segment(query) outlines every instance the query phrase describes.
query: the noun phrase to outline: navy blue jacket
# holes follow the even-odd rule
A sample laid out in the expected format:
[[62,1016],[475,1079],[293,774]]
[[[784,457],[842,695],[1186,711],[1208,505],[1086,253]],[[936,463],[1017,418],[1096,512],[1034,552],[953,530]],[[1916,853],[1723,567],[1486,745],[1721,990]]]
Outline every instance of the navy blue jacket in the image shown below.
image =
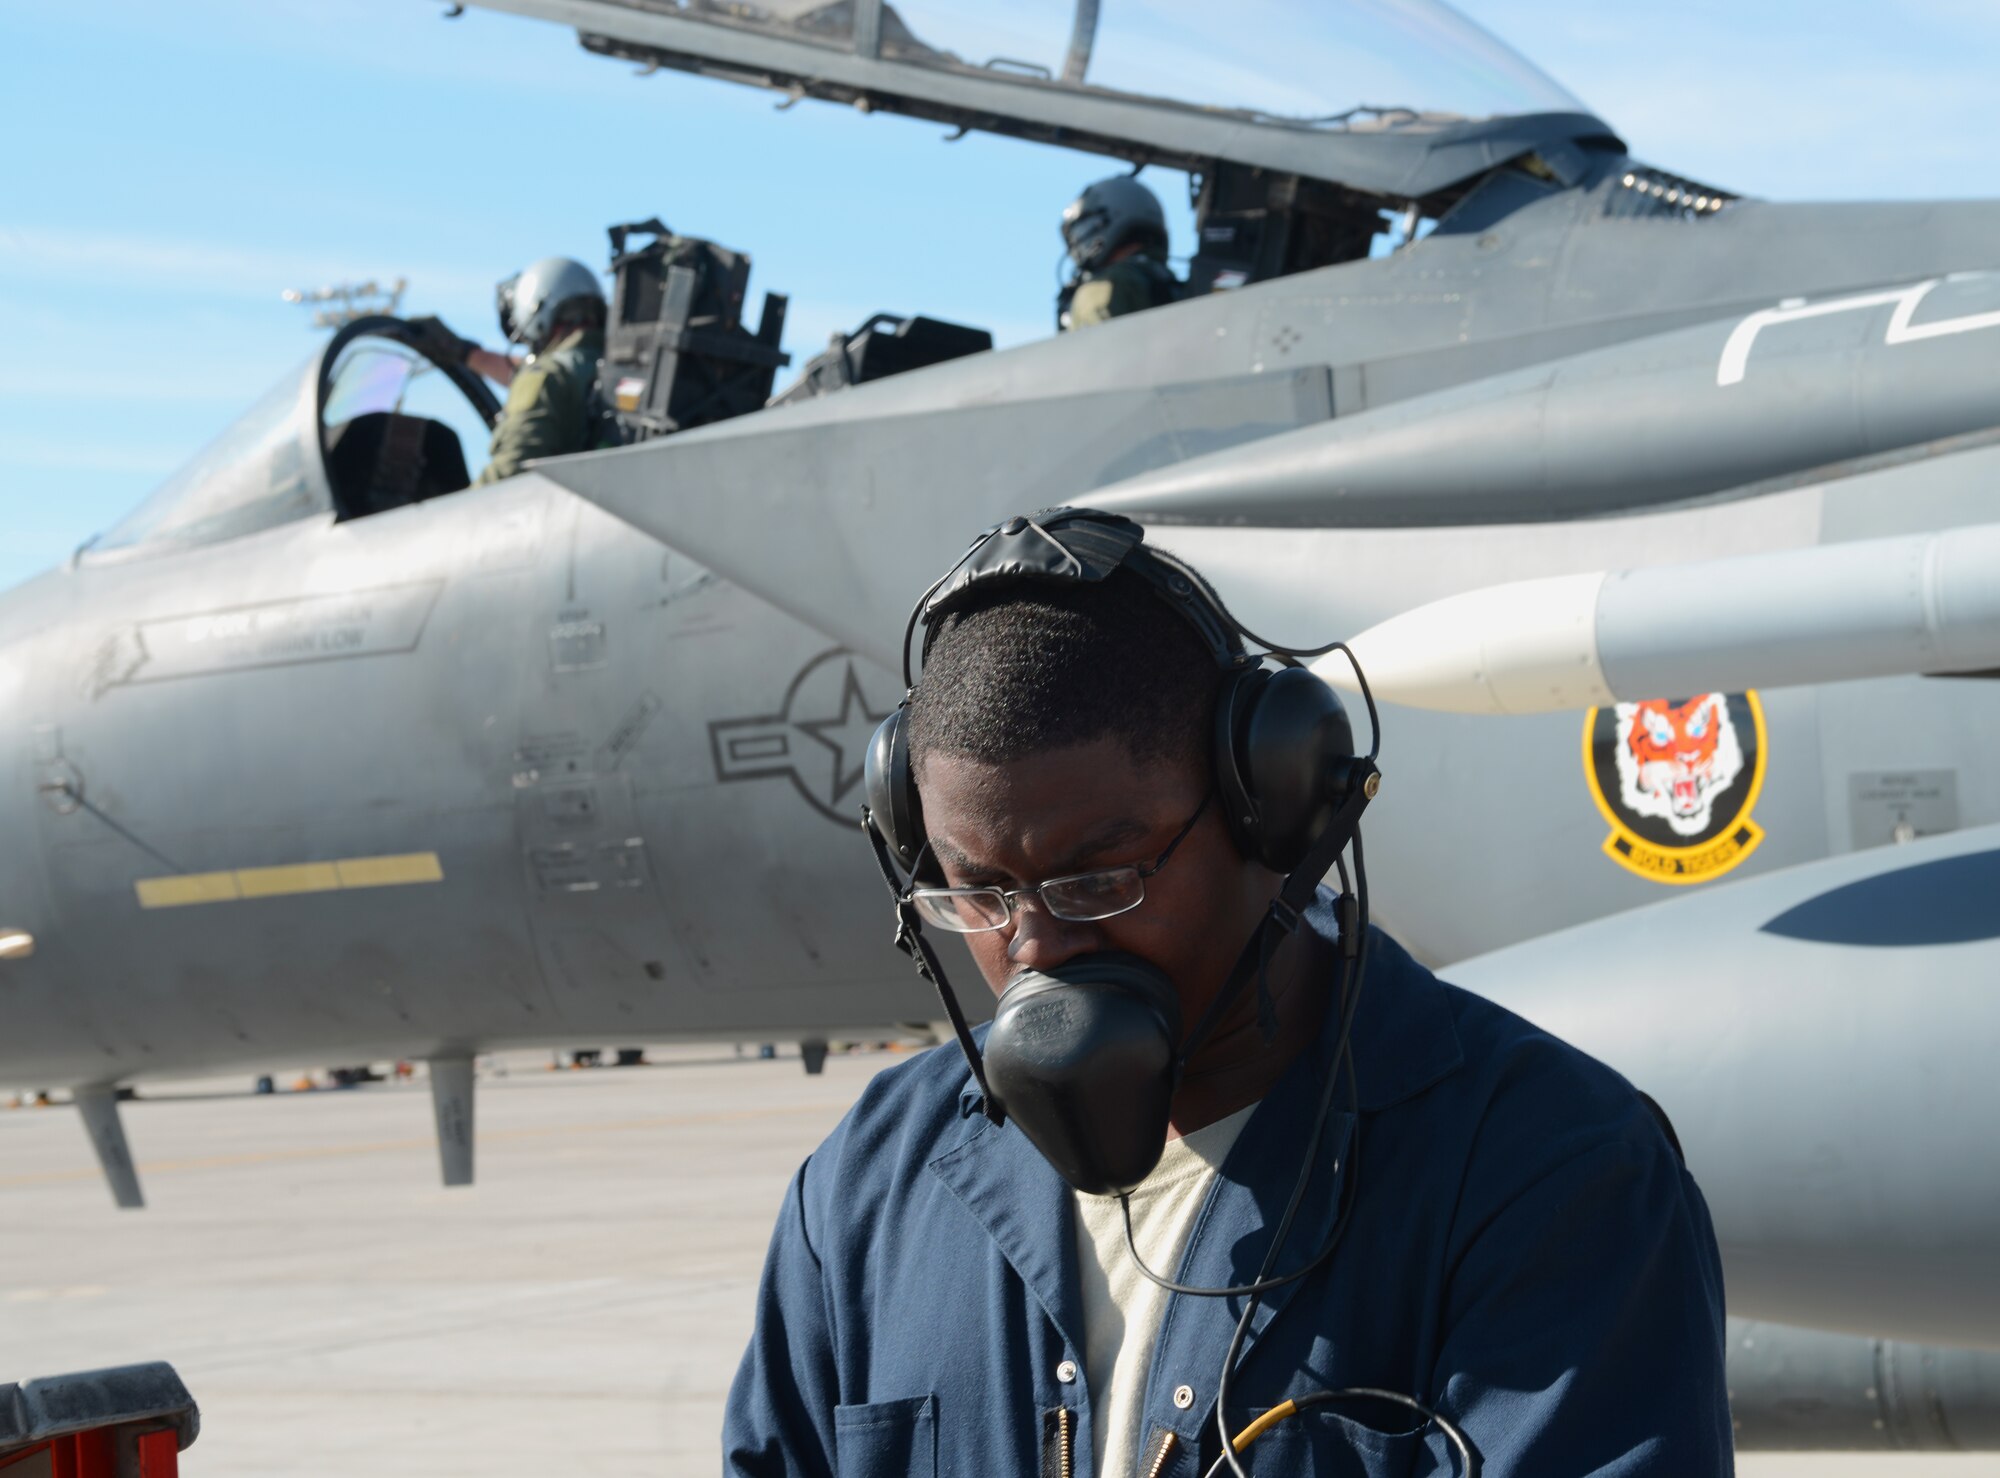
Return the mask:
[[[1358,1174],[1352,1221],[1330,1265],[1266,1297],[1230,1391],[1232,1431],[1282,1400],[1330,1387],[1373,1386],[1410,1394],[1456,1421],[1483,1458],[1485,1478],[1578,1478],[1581,1474],[1706,1478],[1732,1471],[1719,1258],[1705,1204],[1655,1119],[1630,1085],[1603,1065],[1483,999],[1443,983],[1376,932],[1353,1033],[1361,1122],[1337,1110],[1282,1270],[1321,1247],[1339,1200],[1338,1176]],[[790,1185],[759,1288],[755,1330],[729,1397],[723,1436],[726,1475],[1091,1476],[1093,1450],[1070,1190],[1014,1127],[988,1123],[956,1049],[946,1045],[879,1075]],[[1177,1279],[1210,1287],[1252,1278],[1294,1180],[1333,1045],[1329,1030],[1295,1061],[1240,1132],[1190,1236]],[[1215,1387],[1240,1304],[1178,1295],[1168,1303],[1143,1404],[1148,1473],[1105,1478],[1202,1478],[1215,1454]],[[1243,1460],[1251,1474],[1451,1474],[1444,1438],[1395,1407],[1346,1404],[1289,1416],[1252,1444]],[[1324,939],[1337,931],[1325,897],[1307,919]]]

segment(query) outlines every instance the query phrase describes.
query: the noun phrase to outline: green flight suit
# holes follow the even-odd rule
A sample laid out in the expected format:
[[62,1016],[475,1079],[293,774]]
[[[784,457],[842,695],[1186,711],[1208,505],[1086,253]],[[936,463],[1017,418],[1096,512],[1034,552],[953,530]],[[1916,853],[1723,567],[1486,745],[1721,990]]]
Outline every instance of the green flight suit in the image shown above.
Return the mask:
[[1142,252],[1081,275],[1075,284],[1060,315],[1060,326],[1066,330],[1102,322],[1117,317],[1174,302],[1180,286],[1167,267]]
[[592,388],[604,350],[604,334],[600,329],[579,329],[528,360],[514,375],[505,404],[493,430],[489,461],[475,482],[483,485],[516,475],[530,459],[594,449],[598,436]]

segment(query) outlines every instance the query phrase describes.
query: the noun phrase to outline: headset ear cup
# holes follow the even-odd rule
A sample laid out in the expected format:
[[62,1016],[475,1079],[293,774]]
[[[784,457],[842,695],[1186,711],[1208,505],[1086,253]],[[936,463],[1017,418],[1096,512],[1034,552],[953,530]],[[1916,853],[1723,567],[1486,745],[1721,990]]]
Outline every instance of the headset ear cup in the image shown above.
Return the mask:
[[925,841],[919,796],[910,764],[907,737],[907,706],[901,705],[877,726],[869,744],[865,764],[866,800],[872,820],[906,871],[913,870]]
[[1215,785],[1231,835],[1240,853],[1249,860],[1263,860],[1260,807],[1244,765],[1248,718],[1255,709],[1257,697],[1271,677],[1269,670],[1254,666],[1227,674],[1216,702],[1212,760]]
[[1352,727],[1340,698],[1328,684],[1304,668],[1285,668],[1269,675],[1241,720],[1240,765],[1256,826],[1257,858],[1273,870],[1286,874],[1298,865],[1342,802],[1354,763]]

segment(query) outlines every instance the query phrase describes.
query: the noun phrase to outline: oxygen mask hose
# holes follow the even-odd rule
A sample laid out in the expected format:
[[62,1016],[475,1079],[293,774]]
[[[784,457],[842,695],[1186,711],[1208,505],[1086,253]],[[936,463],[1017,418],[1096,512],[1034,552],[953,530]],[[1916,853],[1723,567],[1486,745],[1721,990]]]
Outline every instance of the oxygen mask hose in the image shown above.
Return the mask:
[[[1331,1260],[1349,1225],[1357,1196],[1361,1123],[1351,1039],[1368,957],[1370,915],[1365,856],[1357,814],[1348,842],[1355,857],[1351,887],[1341,847],[1335,849],[1330,863],[1340,882],[1340,946],[1344,960],[1338,998],[1340,1017],[1336,1042],[1298,1176],[1259,1271],[1249,1283],[1223,1288],[1203,1288],[1171,1282],[1147,1266],[1135,1246],[1128,1198],[1121,1197],[1128,1251],[1142,1276],[1173,1293],[1198,1297],[1241,1297],[1247,1300],[1229,1345],[1218,1381],[1215,1423],[1221,1449],[1206,1478],[1216,1478],[1226,1466],[1234,1478],[1249,1478],[1238,1454],[1284,1417],[1303,1410],[1344,1401],[1379,1400],[1407,1408],[1436,1425],[1453,1447],[1465,1478],[1478,1478],[1478,1453],[1452,1421],[1412,1397],[1369,1387],[1322,1390],[1282,1403],[1233,1436],[1228,1429],[1228,1388],[1263,1293],[1308,1276]],[[1302,1267],[1281,1276],[1273,1272],[1302,1206],[1330,1114],[1335,1088],[1344,1075],[1347,1081],[1349,1110],[1353,1123],[1344,1166],[1337,1160],[1333,1171],[1341,1186],[1339,1208],[1326,1242]],[[1281,649],[1247,631],[1231,616],[1240,634],[1281,656],[1302,657],[1341,651],[1355,673],[1370,723],[1369,770],[1380,750],[1380,718],[1367,678],[1347,644],[1336,641],[1312,651]],[[1268,961],[1261,957],[1257,966],[1260,978]]]
[[[1279,1421],[1300,1411],[1341,1402],[1384,1401],[1420,1415],[1439,1429],[1454,1449],[1463,1478],[1479,1478],[1479,1454],[1455,1423],[1411,1396],[1368,1386],[1321,1390],[1280,1403],[1232,1436],[1227,1425],[1228,1387],[1264,1289],[1305,1276],[1329,1260],[1340,1243],[1351,1218],[1358,1188],[1360,1129],[1358,1093],[1351,1048],[1351,1032],[1366,962],[1369,920],[1365,857],[1358,832],[1354,840],[1353,909],[1342,916],[1343,952],[1349,956],[1342,983],[1340,1033],[1309,1146],[1308,1157],[1257,1281],[1262,1287],[1251,1293],[1231,1339],[1217,1386],[1216,1425],[1221,1451],[1204,1478],[1219,1478],[1225,1466],[1235,1478],[1249,1478],[1238,1455]],[[1350,1112],[1355,1118],[1337,1220],[1322,1251],[1306,1266],[1283,1278],[1267,1279],[1300,1204],[1335,1085],[1344,1072],[1347,1079]],[[1344,892],[1348,881],[1343,864],[1339,870]]]

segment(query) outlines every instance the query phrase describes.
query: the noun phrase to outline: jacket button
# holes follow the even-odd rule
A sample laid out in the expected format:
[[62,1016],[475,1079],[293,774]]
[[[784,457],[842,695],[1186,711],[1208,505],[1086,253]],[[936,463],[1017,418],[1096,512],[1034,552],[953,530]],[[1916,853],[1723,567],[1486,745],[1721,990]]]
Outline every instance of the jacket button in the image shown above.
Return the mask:
[[1076,1379],[1078,1371],[1076,1363],[1070,1360],[1064,1360],[1056,1367],[1056,1375],[1059,1382],[1065,1384],[1073,1383]]
[[1195,1391],[1189,1386],[1184,1384],[1177,1387],[1173,1394],[1173,1402],[1178,1409],[1187,1410],[1193,1406],[1195,1398]]

